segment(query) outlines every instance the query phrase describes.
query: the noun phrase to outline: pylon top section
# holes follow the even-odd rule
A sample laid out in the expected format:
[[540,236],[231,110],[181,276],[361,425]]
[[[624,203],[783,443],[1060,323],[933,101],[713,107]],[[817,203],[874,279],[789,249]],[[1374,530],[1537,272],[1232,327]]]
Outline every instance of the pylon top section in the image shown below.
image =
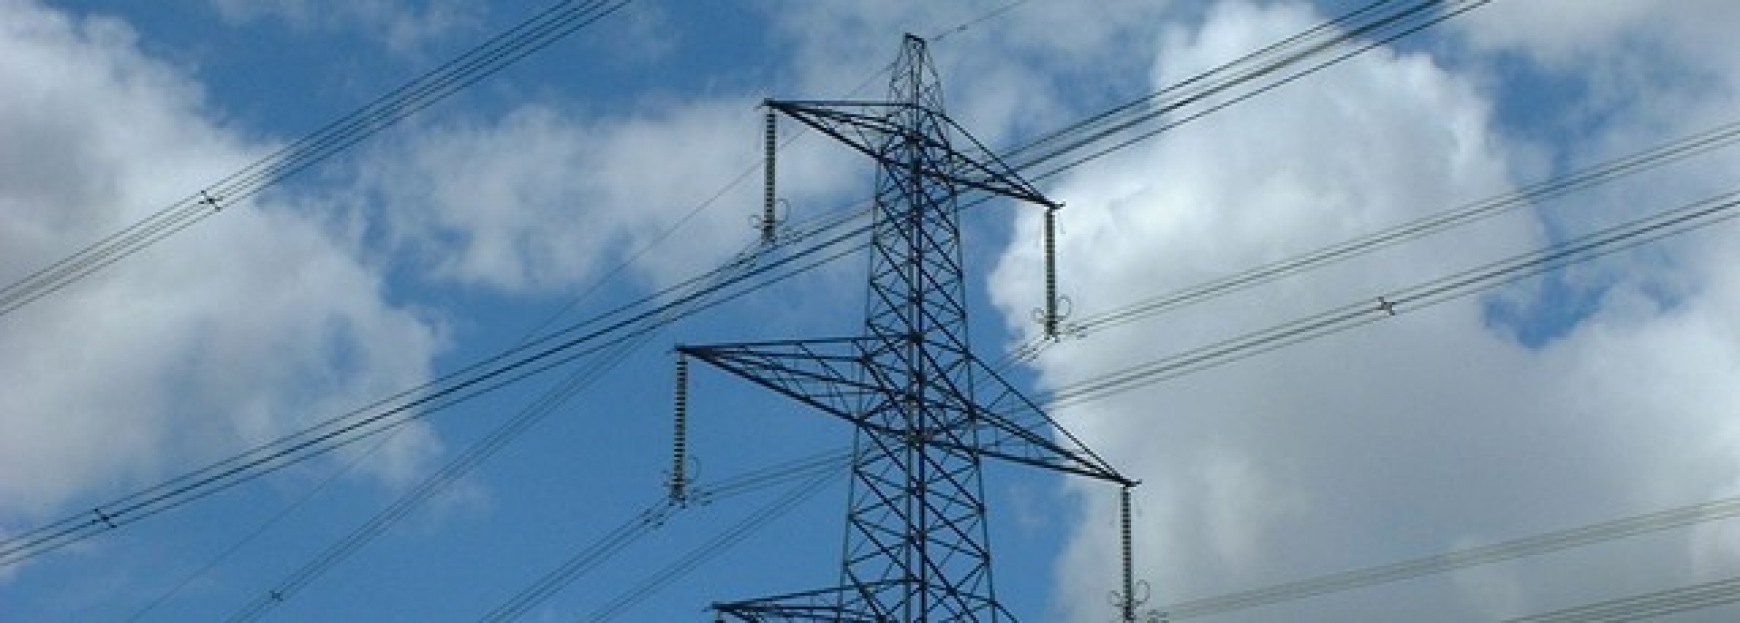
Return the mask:
[[925,41],[908,33],[893,70],[890,93],[896,99],[877,101],[841,100],[767,100],[763,104],[836,139],[884,165],[911,166],[911,162],[897,162],[898,155],[887,149],[892,138],[906,144],[908,149],[922,149],[942,156],[909,171],[915,174],[1056,209],[1063,205],[1047,198],[945,113],[941,84],[929,59]]

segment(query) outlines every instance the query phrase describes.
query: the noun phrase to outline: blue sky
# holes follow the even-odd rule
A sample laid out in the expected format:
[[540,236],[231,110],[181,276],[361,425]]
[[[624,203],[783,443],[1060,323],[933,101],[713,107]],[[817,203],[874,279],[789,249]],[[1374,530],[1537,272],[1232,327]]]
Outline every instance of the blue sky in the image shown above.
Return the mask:
[[[911,3],[819,2],[676,3],[641,0],[314,168],[0,320],[0,538],[61,519],[447,373],[550,328],[573,324],[727,262],[755,243],[761,98],[876,97],[902,32],[931,36],[952,114],[992,148],[1005,149],[1226,62],[1361,3],[1151,1]],[[1383,316],[1345,332],[1067,406],[1057,419],[1138,480],[1136,540],[1151,607],[1727,497],[1739,490],[1740,276],[1731,226],[1717,225],[1550,274]],[[1724,147],[1565,196],[1528,201],[1489,219],[1129,323],[1093,322],[1157,296],[1493,197],[1729,123],[1740,84],[1740,62],[1719,26],[1739,17],[1728,4],[1498,0],[1438,27],[1043,181],[1042,190],[1061,201],[1060,276],[1082,330],[1011,373],[1042,397],[1147,362],[1330,309],[1371,305],[1408,287],[1732,189],[1731,150]],[[0,0],[0,135],[0,282],[6,283],[203,188],[541,9],[538,3],[208,0],[161,4]],[[854,334],[862,318],[865,258],[857,254],[653,333],[606,372],[441,494],[265,612],[276,620],[439,620],[480,618],[660,499],[669,458],[672,344]],[[373,439],[0,571],[0,619],[196,621],[230,616],[286,585],[292,573],[581,369],[559,369],[422,419],[375,446]],[[1623,541],[1227,614],[1209,620],[1493,620],[1731,577],[1740,571],[1740,534],[1710,522]],[[986,471],[999,594],[1025,620],[1109,621],[1116,575],[1114,489],[1007,466]],[[837,580],[845,479],[841,478],[616,618],[625,621],[707,620],[705,604],[829,585]],[[691,390],[700,485],[849,443],[847,427],[700,367]],[[976,347],[994,360],[1037,334],[1028,314],[1041,303],[1037,209],[995,202],[966,214]],[[791,488],[787,485],[684,510],[525,612],[528,620],[585,620]],[[852,153],[786,124],[778,186],[794,227],[839,214],[867,196],[871,169]],[[1678,620],[1721,620],[1734,614],[1716,607]]]

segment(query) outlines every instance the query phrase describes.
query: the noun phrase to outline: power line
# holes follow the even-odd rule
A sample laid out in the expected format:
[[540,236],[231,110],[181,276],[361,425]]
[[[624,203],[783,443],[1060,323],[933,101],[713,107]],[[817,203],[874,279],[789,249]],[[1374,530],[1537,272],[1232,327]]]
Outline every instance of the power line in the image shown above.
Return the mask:
[[[1390,2],[1383,0],[1331,21],[1329,29],[1321,25],[1223,65],[1113,109],[1113,113],[1098,115],[1065,130],[1069,134],[1086,134],[1057,147],[1027,157],[1022,154],[1058,140],[1055,134],[1015,150],[1009,156],[1016,169],[1035,181],[1043,180],[1314,74],[1376,48],[1401,39],[1488,4],[1491,0],[1424,1],[1386,13],[1370,13]],[[1092,151],[1044,171],[1037,170],[1040,165],[1092,147]],[[1277,74],[1281,76],[1262,82],[1257,81]],[[1289,74],[1282,72],[1303,63]]]
[[[0,565],[9,565],[111,529],[154,515],[354,442],[538,374],[662,326],[653,319],[679,320],[807,271],[854,251],[851,247],[839,250],[853,234],[831,236],[821,243],[766,264],[754,265],[750,254],[713,272],[718,273],[744,264],[750,268],[721,281],[715,289],[694,290],[699,278],[660,292],[669,300],[655,294],[558,332],[502,352],[436,380],[379,400],[375,403],[94,508],[0,541]],[[850,220],[840,220],[817,229],[811,235],[825,234]]]
[[[408,493],[286,580],[233,615],[231,620],[256,620],[270,608],[284,602],[315,579],[371,541],[452,482],[470,471],[525,432],[644,342],[648,334],[642,334],[631,344],[623,344],[589,368],[578,370],[528,407],[519,415],[502,424],[441,469],[438,473]],[[552,324],[586,297],[611,280],[638,257],[662,242],[701,211],[711,207],[733,187],[737,186],[759,167],[752,166],[675,222],[587,289],[535,327],[520,340],[520,345],[537,338]],[[337,472],[295,504],[191,574],[167,593],[133,615],[132,620],[137,620],[166,600],[189,582],[213,568],[218,560],[228,556],[289,515],[363,458],[359,458],[345,469]],[[857,217],[853,214],[842,218],[837,210],[824,215],[829,223],[841,223]],[[830,225],[812,226],[806,230],[794,229],[787,235],[807,236]],[[749,263],[740,261],[728,265],[734,268],[743,268]],[[386,443],[384,439],[371,448],[370,452]],[[716,282],[719,274],[708,274]],[[795,135],[781,146],[788,146]],[[717,488],[712,494],[723,495]]]
[[629,591],[619,596],[581,620],[589,622],[609,621],[648,599],[658,591],[739,543],[757,530],[766,526],[822,491],[826,485],[843,473],[835,471],[829,471],[814,475],[704,544],[663,568]]
[[[1273,44],[1269,44],[1172,85],[1110,108],[1062,129],[1044,135],[1008,152],[1006,157],[1016,157],[1054,143],[1081,143],[1082,139],[1088,139],[1089,143],[1098,137],[1105,137],[1152,118],[1162,97],[1186,99],[1220,75],[1234,73],[1247,64],[1255,64],[1314,38],[1329,33],[1332,43],[1337,34],[1347,30],[1361,17],[1383,7],[1393,0],[1377,0],[1318,24]],[[1270,66],[1263,74],[1275,70],[1275,66]],[[1069,134],[1085,134],[1074,139]]]
[[[563,1],[340,119],[200,191],[0,290],[1,317],[160,241],[327,158],[582,28],[610,15],[633,0],[595,0],[584,4]],[[1088,146],[1272,72],[1403,17],[1421,12],[1424,2],[1397,15],[1366,24],[1348,34],[1193,92],[1174,104],[1146,112],[1019,164],[1017,169],[1025,169]],[[1101,114],[1073,127],[1066,128],[1014,152],[1019,153],[1107,123],[1116,114]],[[1092,156],[1032,176],[1043,179],[1183,123],[1179,121],[1102,150]],[[1188,88],[1199,80],[1256,60],[1303,40],[1301,35],[1180,84]],[[1257,91],[1262,92],[1422,28],[1418,26],[1308,69]],[[1112,113],[1127,113],[1179,89],[1171,87],[1114,108]],[[1306,32],[1316,33],[1349,17],[1344,16]],[[1361,15],[1383,1],[1349,15]],[[1452,16],[1473,6],[1456,9]]]
[[[484,617],[488,622],[513,620],[557,594],[565,587],[587,574],[633,542],[677,516],[683,507],[667,496],[575,553],[561,565],[542,576]],[[693,490],[688,499],[690,505],[708,505],[721,500],[812,477],[824,480],[850,464],[853,448],[843,447],[756,470]],[[659,589],[692,571],[706,560],[718,555],[728,546],[771,524],[751,517],[729,531],[739,536],[717,538],[686,553],[682,559],[650,577],[646,582],[615,600],[608,609],[613,616],[649,597]],[[776,515],[787,511],[773,510]]]
[[[1739,189],[1575,238],[1560,244],[1468,269],[1379,297],[1377,305],[1362,303],[1347,305],[1150,362],[1065,385],[1056,392],[1047,407],[1053,409],[1089,402],[1382,320],[1399,313],[1418,310],[1498,286],[1731,220],[1740,204]],[[1550,552],[1707,521],[1740,516],[1739,498],[1678,508],[1446,554],[1306,579],[1237,593],[1176,603],[1166,608],[1168,620],[1206,616],[1391,582],[1460,568]]]
[[1577,263],[1584,262],[1665,238],[1724,222],[1736,216],[1735,208],[1740,206],[1740,190],[1735,190],[1539,249],[1475,267],[1378,296],[1375,302],[1356,302],[1304,316],[1259,330],[1065,385],[1055,390],[1049,408],[1055,409],[1142,387],[1365,325],[1389,319],[1399,314],[1426,308]]
[[634,0],[566,0],[552,6],[365,105],[212,184],[0,289],[0,317],[57,292],[93,273],[130,256],[331,157],[572,34],[618,11]]
[[[1071,323],[1071,333],[1087,334],[1122,325],[1347,260],[1495,217],[1538,202],[1557,198],[1734,145],[1740,138],[1740,121],[1734,121],[1567,174],[1549,178],[1508,193],[1502,194],[1386,229],[1336,243],[1300,255],[1203,282],[1182,289],[1103,311]],[[1038,336],[1016,351],[1034,352],[1052,341]]]
[[127,620],[132,623],[141,620],[168,601],[199,578],[217,568],[220,563],[264,535],[272,528],[283,523],[323,492],[334,485],[345,475],[353,471],[383,446],[392,441],[393,437],[389,435],[381,438],[372,446],[345,465],[333,471],[291,503],[285,506],[271,517],[210,558],[203,564],[183,576],[168,589],[132,613]]
[[[541,396],[518,414],[469,447],[440,470],[376,515],[294,572],[285,580],[251,602],[229,620],[235,621],[256,620],[268,610],[290,598],[333,567],[379,536],[422,504],[501,450],[624,359],[653,335],[652,330],[634,332],[629,340],[614,340],[608,344],[611,350]],[[757,487],[768,476],[762,472],[755,472],[738,481],[730,481],[701,494],[720,496],[736,493],[739,489]],[[696,309],[675,309],[669,316],[652,321],[655,328],[670,324],[686,311],[692,314]],[[698,298],[690,304],[690,308],[705,307],[717,303]],[[750,268],[750,262],[738,262],[728,266],[739,271]],[[703,295],[716,292],[712,286],[694,286]],[[729,272],[712,275],[715,282],[729,280]]]
[[626,358],[629,353],[652,335],[648,333],[618,344],[549,390],[515,416],[470,446],[463,452],[368,520],[306,562],[269,590],[250,602],[228,619],[233,622],[256,621],[270,609],[297,595],[314,581],[386,532],[391,527],[409,515],[543,420]]
[[618,11],[634,0],[568,0],[551,6],[477,46],[313,132],[201,190],[87,246],[0,289],[0,316],[5,316],[241,202],[496,73],[510,65]]
[[1307,578],[1244,591],[1178,602],[1163,608],[1168,621],[1222,614],[1229,612],[1368,587],[1470,567],[1533,556],[1676,528],[1740,516],[1740,498],[1727,498],[1592,524],[1387,564]]
[[[604,359],[608,362],[576,371],[519,415],[500,425],[482,440],[445,466],[437,477],[445,481],[436,488],[445,488],[447,483],[469,472],[502,446],[523,434],[550,412],[597,376],[626,356],[633,348],[620,347]],[[711,196],[704,200],[596,281],[526,333],[517,344],[522,345],[543,335],[546,330],[583,300],[611,281],[643,254],[664,241],[699,213],[715,205],[719,199],[753,173],[757,167],[752,166]],[[264,524],[190,574],[164,594],[132,615],[129,620],[138,620],[164,602],[193,580],[211,570],[220,561],[263,534],[267,529],[283,520],[391,439],[390,435],[378,441],[367,451]],[[419,505],[434,492],[425,490],[431,483],[426,483],[406,495],[394,505]],[[282,586],[268,594],[273,603],[281,602],[292,592]],[[493,445],[478,458],[467,458],[479,453],[482,445]],[[385,523],[390,525],[403,517],[401,513]],[[371,529],[378,534],[388,526],[381,525]],[[354,547],[338,558],[345,557],[354,552]],[[741,267],[746,264],[738,261],[730,266]],[[367,525],[373,525],[382,518],[378,516]],[[643,346],[645,336],[634,343]],[[315,576],[325,573],[322,569],[311,574]],[[347,540],[357,539],[355,532]]]
[[1584,606],[1565,609],[1537,615],[1508,619],[1508,623],[1593,623],[1630,621],[1698,610],[1721,605],[1740,603],[1740,577],[1733,578],[1605,601]]
[[[556,594],[573,582],[596,568],[618,552],[675,517],[685,507],[667,496],[584,548],[485,615],[484,620],[494,622],[514,620]],[[829,480],[848,464],[851,452],[838,450],[817,454],[746,473],[694,491],[691,504],[707,504],[799,480],[798,495],[802,499],[803,483]],[[684,573],[667,569],[628,594],[645,596]],[[696,563],[682,566],[691,568],[715,554],[704,553],[723,548],[704,545],[684,556],[683,560],[697,559]],[[772,515],[756,521],[763,513],[754,514],[744,521],[753,529],[767,526],[767,519],[785,511],[772,511]],[[634,602],[635,598],[624,597],[620,602]],[[775,505],[796,504],[776,501]],[[633,603],[625,603],[620,610]]]

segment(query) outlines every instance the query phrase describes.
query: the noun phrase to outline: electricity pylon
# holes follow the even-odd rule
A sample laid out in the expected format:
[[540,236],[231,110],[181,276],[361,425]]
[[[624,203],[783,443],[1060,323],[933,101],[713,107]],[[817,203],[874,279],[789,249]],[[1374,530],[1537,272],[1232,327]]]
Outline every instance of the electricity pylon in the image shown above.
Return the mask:
[[922,39],[908,35],[894,68],[889,101],[768,101],[768,107],[834,138],[874,159],[878,165],[867,315],[862,335],[852,337],[678,347],[681,357],[693,357],[854,424],[856,431],[841,583],[835,587],[712,605],[721,619],[853,621],[1011,621],[1015,618],[998,602],[994,590],[980,466],[989,457],[1130,485],[1134,484],[1066,432],[969,349],[957,199],[965,191],[989,192],[1053,209],[1058,208],[944,114],[940,86]]

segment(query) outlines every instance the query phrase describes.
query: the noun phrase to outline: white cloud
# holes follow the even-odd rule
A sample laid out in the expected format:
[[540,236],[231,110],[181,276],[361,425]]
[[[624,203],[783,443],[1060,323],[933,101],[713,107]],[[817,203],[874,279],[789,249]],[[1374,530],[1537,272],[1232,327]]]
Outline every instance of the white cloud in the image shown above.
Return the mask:
[[[584,118],[538,102],[522,106],[493,121],[459,120],[414,132],[411,138],[370,151],[358,187],[383,206],[388,236],[403,248],[427,259],[429,279],[520,293],[573,290],[632,257],[634,271],[658,285],[668,285],[720,264],[755,239],[750,219],[760,213],[761,126],[756,98],[702,99],[682,104],[646,106],[628,118]],[[811,208],[856,180],[822,173],[851,155],[811,139],[795,146],[781,156],[779,195],[793,204]],[[650,253],[639,253],[681,222],[680,245],[662,244]]]
[[[1459,300],[1380,324],[1065,411],[1061,422],[1140,480],[1138,542],[1157,605],[1710,499],[1732,491],[1740,470],[1733,411],[1740,328],[1734,324],[1732,244],[1680,241],[1667,261],[1618,263],[1595,312],[1540,349],[1519,344],[1486,316],[1480,299]],[[1080,310],[1090,314],[1380,229],[1505,190],[1520,148],[1497,134],[1486,83],[1442,69],[1427,56],[1379,51],[1078,171],[1051,191],[1063,200],[1060,279]],[[1424,241],[1127,327],[1060,344],[1038,361],[1043,383],[1057,386],[1412,284],[1541,244],[1542,227],[1522,213],[1440,241]],[[1368,602],[1361,618],[1461,621],[1546,610],[1612,596],[1616,586],[1662,588],[1708,578],[1690,572],[1693,543],[1682,533],[1680,544],[1622,566],[1611,559],[1575,574],[1513,574],[1511,569],[1471,570],[1421,586],[1429,598]],[[1322,20],[1298,7],[1222,3],[1196,24],[1166,33],[1154,83],[1166,85]],[[1103,595],[1114,585],[1114,536],[1102,521],[1082,525],[1058,573],[1070,620],[1102,620],[1110,615]],[[991,285],[1005,316],[1032,336],[1026,315],[1038,300],[1037,218],[1027,214]],[[1111,492],[1083,487],[1101,517],[1111,513]],[[1701,573],[1734,573],[1734,560],[1714,561],[1705,553]],[[1273,607],[1249,620],[1295,620],[1300,611]],[[1634,140],[1594,137],[1636,150],[1641,129],[1615,124]],[[1672,281],[1684,297],[1664,304],[1656,285]],[[1671,192],[1626,197],[1659,209]],[[1549,295],[1520,286],[1506,295],[1531,299]],[[1576,223],[1590,214],[1573,211],[1553,217]]]
[[[8,389],[0,394],[0,518],[30,524],[77,500],[88,502],[141,486],[424,381],[442,338],[430,320],[387,300],[378,270],[359,262],[354,233],[310,214],[319,207],[276,203],[243,204],[0,320],[0,376]],[[142,55],[126,25],[105,19],[74,19],[28,2],[0,3],[0,80],[8,85],[0,110],[0,279],[10,282],[256,159],[271,147],[243,142],[206,107],[200,86],[173,68]],[[414,426],[373,463],[375,474],[397,480],[437,448],[430,432]]]

